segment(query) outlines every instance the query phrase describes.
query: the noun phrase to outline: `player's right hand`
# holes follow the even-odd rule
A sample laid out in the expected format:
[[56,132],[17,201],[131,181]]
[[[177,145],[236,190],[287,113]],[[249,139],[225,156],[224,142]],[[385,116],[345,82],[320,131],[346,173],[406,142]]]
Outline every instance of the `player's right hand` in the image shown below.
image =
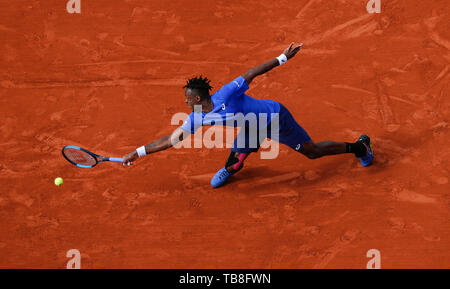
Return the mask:
[[132,152],[127,154],[123,156],[124,161],[123,162],[124,167],[126,165],[132,165],[134,160],[135,161],[138,157],[138,155],[136,151],[134,151]]

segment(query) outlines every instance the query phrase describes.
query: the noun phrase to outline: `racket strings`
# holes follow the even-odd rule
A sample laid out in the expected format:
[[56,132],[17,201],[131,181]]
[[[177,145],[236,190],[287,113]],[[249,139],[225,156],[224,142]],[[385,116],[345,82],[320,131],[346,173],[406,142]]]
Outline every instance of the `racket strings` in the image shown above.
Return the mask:
[[96,164],[96,160],[94,157],[87,153],[81,150],[69,148],[68,148],[64,150],[64,155],[73,162],[78,164],[87,166],[91,166]]

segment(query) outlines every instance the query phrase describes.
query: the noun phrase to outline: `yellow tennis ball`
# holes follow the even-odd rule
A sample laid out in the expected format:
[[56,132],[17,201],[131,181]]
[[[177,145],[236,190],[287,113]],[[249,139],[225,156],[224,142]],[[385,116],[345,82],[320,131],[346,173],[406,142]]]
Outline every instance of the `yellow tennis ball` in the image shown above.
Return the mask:
[[60,177],[56,177],[58,178],[55,178],[54,182],[56,186],[59,186],[63,184],[63,179]]

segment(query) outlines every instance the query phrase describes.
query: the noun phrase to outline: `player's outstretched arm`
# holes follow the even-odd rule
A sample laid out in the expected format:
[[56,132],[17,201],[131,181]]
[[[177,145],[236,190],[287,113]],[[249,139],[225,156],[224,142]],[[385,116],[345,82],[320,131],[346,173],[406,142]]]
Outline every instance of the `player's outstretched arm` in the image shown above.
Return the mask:
[[175,145],[179,142],[183,140],[183,132],[184,132],[181,128],[177,128],[171,135],[165,136],[149,144],[139,148],[136,150],[127,154],[123,157],[124,161],[123,164],[130,164],[138,158],[140,157],[138,151],[139,149],[142,156],[160,151],[170,148]]
[[296,55],[298,51],[303,47],[303,43],[294,46],[294,42],[292,42],[289,47],[284,50],[282,54],[277,58],[272,59],[260,65],[254,67],[250,69],[245,73],[242,76],[247,82],[249,85],[253,79],[257,76],[265,73],[269,71],[275,67],[280,65]]

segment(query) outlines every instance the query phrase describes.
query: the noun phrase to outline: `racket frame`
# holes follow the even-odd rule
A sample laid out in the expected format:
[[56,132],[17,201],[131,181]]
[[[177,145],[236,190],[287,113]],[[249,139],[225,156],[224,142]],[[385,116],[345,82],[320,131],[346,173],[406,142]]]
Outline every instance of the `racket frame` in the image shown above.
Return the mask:
[[[110,161],[110,158],[101,156],[91,152],[83,148],[76,146],[64,146],[62,150],[62,154],[67,161],[76,166],[83,168],[91,168],[95,166],[99,163],[106,161]],[[64,154],[64,150],[69,148],[71,149],[75,149],[80,150],[92,156],[96,162],[95,164],[91,165],[85,165],[79,164],[71,160]],[[119,160],[119,158],[111,158],[115,160]]]

